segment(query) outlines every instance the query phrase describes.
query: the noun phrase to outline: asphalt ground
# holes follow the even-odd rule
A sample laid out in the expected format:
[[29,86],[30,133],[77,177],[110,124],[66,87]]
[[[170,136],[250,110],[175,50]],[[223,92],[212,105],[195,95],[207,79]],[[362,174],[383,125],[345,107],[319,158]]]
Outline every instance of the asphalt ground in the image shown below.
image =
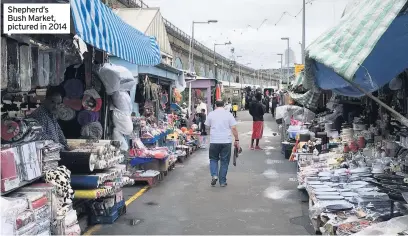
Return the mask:
[[224,188],[210,186],[208,149],[203,149],[196,152],[182,164],[177,164],[175,170],[171,171],[159,185],[147,190],[141,186],[124,188],[124,197],[128,199],[127,213],[119,218],[114,224],[93,226],[84,234],[117,235],[196,235],[200,234],[211,235],[242,235],[246,234],[293,235],[305,235],[314,234],[308,215],[308,206],[303,193],[297,190],[296,173],[296,164],[288,161],[281,153],[280,138],[277,125],[270,114],[265,114],[265,123],[264,136],[260,144],[263,150],[249,150],[251,136],[252,120],[247,111],[241,111],[237,118],[241,144],[243,151],[238,160],[236,168],[230,163],[228,177],[228,186]]

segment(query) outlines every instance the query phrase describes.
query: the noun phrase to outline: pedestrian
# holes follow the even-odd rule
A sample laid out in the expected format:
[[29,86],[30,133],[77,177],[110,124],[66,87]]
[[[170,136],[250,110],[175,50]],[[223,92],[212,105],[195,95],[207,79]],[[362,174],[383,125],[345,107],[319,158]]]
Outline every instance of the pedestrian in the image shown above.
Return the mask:
[[[253,126],[251,142],[251,147],[250,145],[251,150],[261,150],[260,145],[259,147],[259,142],[262,137],[263,133],[263,123],[264,119],[263,117],[265,113],[265,109],[262,103],[261,104],[262,97],[262,93],[258,93],[254,96],[256,97],[256,101],[251,104],[249,112],[250,114],[253,118]],[[256,142],[254,148],[254,141]]]
[[263,101],[263,103],[266,108],[266,112],[268,113],[270,109],[269,103],[270,99],[268,91],[266,91]]
[[232,105],[228,102],[227,102],[224,107],[225,110],[231,113],[232,113]]
[[272,103],[271,112],[273,117],[275,117],[275,114],[276,108],[278,104],[278,98],[277,94],[274,94],[272,99]]
[[239,148],[239,143],[238,132],[236,127],[237,123],[231,113],[224,109],[224,102],[219,100],[220,101],[216,101],[216,109],[208,114],[208,116],[205,122],[205,125],[210,127],[210,143],[209,152],[211,180],[211,186],[215,186],[218,180],[221,187],[227,186],[227,180],[226,178],[230,161],[231,156],[232,142],[232,133],[235,139],[234,145]]
[[232,107],[233,115],[235,119],[237,116],[237,112],[239,108],[237,104],[238,103],[234,103]]
[[205,126],[206,116],[206,110],[204,109],[202,109],[200,115],[199,113],[200,119],[200,128],[199,126],[200,130],[199,130],[201,134],[202,135],[207,135]]

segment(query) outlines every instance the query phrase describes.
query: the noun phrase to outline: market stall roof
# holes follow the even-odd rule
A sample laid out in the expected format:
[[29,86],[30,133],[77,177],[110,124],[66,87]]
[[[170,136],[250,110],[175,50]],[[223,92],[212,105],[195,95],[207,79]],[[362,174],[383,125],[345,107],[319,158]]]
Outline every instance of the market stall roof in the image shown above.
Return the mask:
[[161,57],[160,50],[155,38],[147,36],[143,33],[121,20],[113,11],[99,0],[70,0],[73,21],[77,35],[87,43],[99,49],[121,58],[134,64],[143,65],[158,65],[161,61]]
[[408,4],[406,0],[355,0],[347,7],[343,16],[338,25],[330,29],[311,44],[306,50],[305,83],[305,88],[313,88],[317,84],[320,88],[333,91],[339,94],[358,97],[365,95],[351,85],[348,81],[358,85],[367,92],[373,92],[390,81],[405,70],[408,66],[408,19],[407,8]]
[[159,8],[118,8],[113,11],[125,22],[149,36],[155,37],[162,53],[168,56],[173,57],[173,53],[170,44],[167,33],[162,16]]

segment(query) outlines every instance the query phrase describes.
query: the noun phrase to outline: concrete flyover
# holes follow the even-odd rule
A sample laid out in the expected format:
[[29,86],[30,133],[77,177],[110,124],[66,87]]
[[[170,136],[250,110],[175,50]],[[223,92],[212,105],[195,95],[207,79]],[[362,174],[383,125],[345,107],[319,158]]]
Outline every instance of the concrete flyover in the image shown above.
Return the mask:
[[[197,75],[209,78],[216,78],[223,81],[229,81],[238,83],[259,85],[278,86],[279,82],[279,73],[273,73],[269,70],[256,70],[247,66],[239,64],[217,53],[215,57],[216,61],[214,66],[214,51],[197,41],[194,41],[194,67]],[[191,37],[171,23],[170,21],[163,19],[173,53],[173,66],[179,69],[187,70],[188,68],[189,45]],[[101,0],[113,8],[122,8],[126,7],[137,8],[149,8],[142,0]],[[241,70],[241,78],[239,78],[239,70]]]

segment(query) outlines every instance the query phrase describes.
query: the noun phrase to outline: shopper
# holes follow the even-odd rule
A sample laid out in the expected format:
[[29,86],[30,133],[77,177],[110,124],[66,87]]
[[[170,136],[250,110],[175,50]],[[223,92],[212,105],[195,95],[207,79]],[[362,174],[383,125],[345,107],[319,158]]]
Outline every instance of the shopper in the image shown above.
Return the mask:
[[57,111],[58,106],[62,104],[62,93],[58,87],[51,87],[47,89],[45,97],[43,104],[30,114],[29,117],[34,119],[38,121],[43,128],[43,132],[39,135],[41,140],[51,140],[64,146],[66,150],[72,149],[68,146],[67,141],[59,124],[56,117]]
[[271,108],[272,116],[275,117],[275,113],[276,109],[277,106],[279,101],[278,102],[278,98],[277,94],[274,94],[272,98],[272,106]]
[[228,100],[224,107],[225,110],[231,113],[232,113],[232,106]]
[[237,112],[239,108],[237,103],[234,103],[232,107],[232,110],[234,118],[238,117],[237,116]]
[[206,113],[205,109],[202,109],[200,115],[199,113],[200,119],[200,131],[201,135],[207,135],[205,125],[206,117]]
[[[250,149],[251,147],[251,150],[257,149],[255,150],[261,150],[260,145],[259,147],[259,142],[262,137],[263,133],[263,123],[264,119],[263,117],[265,113],[265,109],[262,103],[261,102],[262,98],[262,94],[260,93],[255,94],[256,101],[251,104],[249,111],[250,114],[253,118],[253,126],[251,144]],[[255,145],[255,149],[254,146],[254,141],[256,142]]]
[[[205,124],[210,127],[210,145],[209,152],[210,166],[210,170],[212,178],[211,182],[211,186],[215,186],[219,177],[219,182],[221,187],[227,186],[226,178],[230,161],[231,155],[232,142],[231,131],[235,139],[234,145],[239,148],[239,144],[238,133],[236,126],[237,123],[232,114],[224,109],[224,101],[216,101],[216,109],[208,114]],[[220,169],[219,166],[219,161],[220,163]]]
[[268,113],[270,109],[270,104],[269,106],[270,98],[269,93],[270,92],[266,91],[264,96],[263,103],[266,108],[265,110],[267,114]]

